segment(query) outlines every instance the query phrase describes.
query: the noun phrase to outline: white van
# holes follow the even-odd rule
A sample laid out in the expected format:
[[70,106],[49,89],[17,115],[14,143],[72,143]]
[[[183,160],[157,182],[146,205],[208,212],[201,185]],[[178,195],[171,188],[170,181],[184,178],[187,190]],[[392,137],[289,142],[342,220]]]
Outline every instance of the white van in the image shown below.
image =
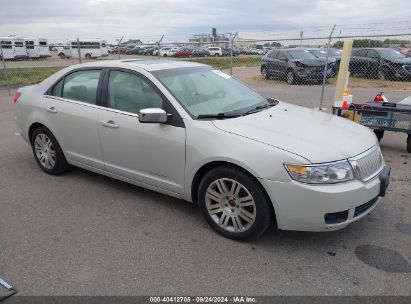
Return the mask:
[[15,53],[14,59],[27,59],[28,57],[26,50],[25,44],[25,40],[23,38],[13,37],[14,43],[14,55]]
[[210,52],[210,56],[223,56],[223,52],[222,48],[218,47],[209,47],[208,50]]
[[1,48],[3,55],[2,55],[0,50],[0,58],[3,57],[7,60],[18,59],[24,59],[28,58],[28,56],[26,50],[25,43],[24,39],[11,36],[7,37],[0,37],[0,42]]
[[40,50],[39,53],[39,57],[42,58],[50,57],[50,51],[47,39],[43,38],[39,38],[39,46]]
[[35,38],[24,38],[25,42],[26,50],[28,57],[32,59],[36,59],[40,58],[40,50],[39,39]]
[[102,55],[102,57],[107,57],[109,55],[108,51],[107,42],[104,40],[100,40],[100,44]]
[[[62,59],[67,59],[72,57],[71,48],[71,46],[69,45],[66,45],[62,46],[57,46],[56,48],[57,52],[57,56],[61,58]],[[77,50],[76,51],[77,53]]]
[[[90,59],[95,58],[102,57],[102,53],[101,40],[99,39],[85,39],[79,41],[80,49],[80,56],[83,58]],[[73,39],[68,41],[68,45],[70,45],[71,50],[71,54],[73,58],[78,58],[79,56],[78,48],[77,46],[78,44],[76,39]]]

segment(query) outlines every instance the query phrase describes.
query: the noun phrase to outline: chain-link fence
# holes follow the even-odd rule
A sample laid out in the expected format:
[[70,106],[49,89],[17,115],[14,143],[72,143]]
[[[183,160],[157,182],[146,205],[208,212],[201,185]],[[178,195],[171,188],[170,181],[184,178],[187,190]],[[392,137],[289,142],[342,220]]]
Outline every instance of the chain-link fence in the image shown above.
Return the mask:
[[[274,40],[243,39],[232,33],[213,39],[194,37],[185,42],[143,44],[139,43],[122,43],[120,38],[115,44],[108,45],[105,40],[86,40],[76,39],[57,44],[48,44],[45,39],[24,40],[12,37],[0,38],[1,41],[0,88],[13,88],[38,82],[65,66],[96,60],[140,58],[138,59],[152,59],[156,58],[194,61],[210,65],[222,70],[247,83],[256,85],[263,84],[283,87],[292,85],[292,91],[297,92],[299,87],[303,89],[312,86],[319,92],[326,87],[331,87],[335,84],[341,58],[343,41],[347,39],[355,40],[349,66],[351,87],[370,87],[377,91],[383,91],[389,88],[411,89],[411,34],[391,34],[368,36],[364,35],[344,36],[286,38]],[[332,99],[330,92],[325,98]],[[323,98],[318,96],[312,98],[318,100]]]

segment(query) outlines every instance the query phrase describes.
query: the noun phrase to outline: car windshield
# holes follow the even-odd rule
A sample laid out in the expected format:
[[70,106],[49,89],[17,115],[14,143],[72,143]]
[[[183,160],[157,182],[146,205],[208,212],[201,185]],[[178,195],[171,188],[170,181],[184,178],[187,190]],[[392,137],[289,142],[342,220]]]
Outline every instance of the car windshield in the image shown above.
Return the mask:
[[154,71],[152,73],[170,92],[193,117],[197,117],[200,115],[216,115],[224,113],[237,114],[244,113],[256,107],[264,105],[268,103],[266,99],[254,91],[234,79],[230,76],[218,70],[215,70],[209,67],[200,67],[196,68],[182,68]]
[[[327,49],[323,49],[317,50],[317,49],[315,50],[311,50],[310,52],[314,54],[316,56],[320,58],[326,58],[327,54]],[[330,48],[329,51],[329,55],[332,56],[341,56],[341,51],[336,49]]]
[[307,50],[289,50],[288,52],[293,59],[316,59],[317,57],[313,54]]
[[392,59],[396,58],[397,59],[406,58],[406,56],[405,56],[398,51],[394,49],[386,48],[388,49],[380,49],[379,52],[383,58],[388,59]]

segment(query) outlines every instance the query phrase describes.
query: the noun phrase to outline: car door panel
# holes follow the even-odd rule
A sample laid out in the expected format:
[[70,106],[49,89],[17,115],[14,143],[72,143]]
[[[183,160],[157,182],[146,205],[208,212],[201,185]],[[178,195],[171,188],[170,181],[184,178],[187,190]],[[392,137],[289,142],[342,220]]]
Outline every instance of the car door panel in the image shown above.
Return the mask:
[[[182,194],[184,190],[185,150],[185,128],[171,124],[151,123],[140,123],[137,114],[131,112],[132,100],[129,105],[125,105],[127,98],[136,98],[142,107],[160,107],[157,102],[153,102],[149,95],[139,94],[126,89],[127,82],[119,82],[111,84],[107,81],[107,107],[101,107],[98,114],[100,141],[106,170],[115,174],[129,178],[136,181],[176,193]],[[110,91],[115,92],[115,98],[110,98]],[[113,108],[117,106],[124,107],[127,111]],[[132,86],[131,90],[139,85],[136,81]],[[117,94],[120,87],[123,95]],[[112,71],[111,74],[119,71]],[[132,74],[136,77],[141,76]],[[125,91],[128,95],[124,96]]]
[[45,115],[49,127],[52,131],[61,145],[66,157],[69,162],[76,162],[101,169],[105,168],[99,140],[97,123],[99,103],[101,97],[99,93],[101,84],[101,69],[83,69],[77,70],[65,76],[46,93],[43,99]]
[[[116,174],[177,193],[183,193],[185,158],[185,129],[165,124],[158,124],[140,123],[137,116],[113,111],[102,108],[99,110],[100,132],[101,144],[104,157],[106,170]],[[107,126],[111,123],[115,126]]]
[[75,101],[51,96],[45,96],[44,101],[46,115],[51,129],[59,131],[55,136],[64,148],[64,152],[69,162],[71,160],[98,168],[104,168],[104,162],[100,147],[97,124],[98,112],[98,107]]

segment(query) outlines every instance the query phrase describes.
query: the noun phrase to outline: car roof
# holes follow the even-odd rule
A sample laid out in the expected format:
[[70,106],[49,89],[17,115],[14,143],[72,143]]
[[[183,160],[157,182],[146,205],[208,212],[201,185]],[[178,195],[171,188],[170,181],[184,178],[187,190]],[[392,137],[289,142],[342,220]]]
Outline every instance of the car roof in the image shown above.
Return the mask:
[[110,67],[125,68],[132,69],[137,67],[145,70],[149,72],[151,71],[171,69],[177,68],[192,67],[207,67],[207,65],[202,64],[194,62],[185,61],[179,60],[173,60],[155,59],[151,60],[131,59],[126,59],[124,60],[103,60],[75,65],[76,68],[87,67]]

